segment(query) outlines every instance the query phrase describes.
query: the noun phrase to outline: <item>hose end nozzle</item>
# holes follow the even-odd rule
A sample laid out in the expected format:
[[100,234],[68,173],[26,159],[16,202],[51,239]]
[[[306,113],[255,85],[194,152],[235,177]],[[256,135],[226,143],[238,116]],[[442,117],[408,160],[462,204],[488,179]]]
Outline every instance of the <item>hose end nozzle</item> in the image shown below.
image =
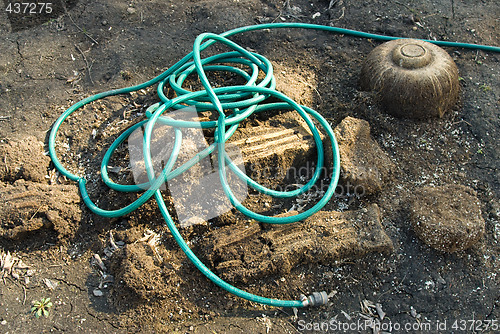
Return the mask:
[[304,306],[317,306],[326,305],[328,301],[328,296],[326,292],[324,291],[320,291],[322,292],[314,292],[309,296],[307,298],[303,298],[302,303],[303,301]]

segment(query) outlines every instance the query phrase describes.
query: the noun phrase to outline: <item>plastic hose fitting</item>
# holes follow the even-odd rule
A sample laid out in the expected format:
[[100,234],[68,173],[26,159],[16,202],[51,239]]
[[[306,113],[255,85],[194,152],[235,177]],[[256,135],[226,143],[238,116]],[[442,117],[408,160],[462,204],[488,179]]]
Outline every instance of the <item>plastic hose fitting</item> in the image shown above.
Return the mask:
[[322,292],[314,292],[309,296],[307,297],[303,296],[302,301],[303,305],[306,306],[317,306],[326,305],[328,301],[328,296],[326,292],[324,291],[320,291]]

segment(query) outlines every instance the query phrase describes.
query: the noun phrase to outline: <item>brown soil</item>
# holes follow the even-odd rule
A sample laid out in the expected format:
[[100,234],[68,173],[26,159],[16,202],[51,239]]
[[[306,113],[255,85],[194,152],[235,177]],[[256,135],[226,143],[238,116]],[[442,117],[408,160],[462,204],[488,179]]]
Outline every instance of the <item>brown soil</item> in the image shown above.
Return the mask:
[[464,250],[475,244],[483,235],[485,226],[484,222],[481,216],[481,212],[478,199],[474,191],[470,188],[458,185],[448,185],[439,187],[432,187],[426,186],[416,192],[414,203],[411,208],[411,221],[415,232],[419,238],[429,245],[439,250],[452,252],[459,250]]
[[[372,94],[360,91],[357,84],[363,59],[379,43],[375,41],[314,31],[292,30],[248,33],[232,38],[239,44],[268,57],[275,67],[278,89],[303,104],[320,111],[334,128],[349,116],[366,121],[370,130],[361,149],[382,160],[374,164],[381,173],[374,190],[363,197],[350,191],[338,191],[323,211],[306,221],[284,227],[262,226],[233,211],[181,232],[206,265],[241,289],[265,296],[294,299],[301,295],[324,290],[331,295],[329,305],[297,311],[267,307],[236,298],[213,285],[191,264],[173,240],[153,200],[125,217],[110,219],[92,214],[81,201],[76,184],[59,176],[45,154],[50,126],[67,107],[91,94],[144,82],[165,70],[190,51],[197,34],[208,31],[219,33],[239,26],[265,22],[298,21],[332,25],[388,35],[500,45],[500,5],[492,0],[471,3],[456,1],[410,1],[407,5],[392,1],[357,2],[353,1],[279,1],[107,1],[60,1],[49,16],[8,15],[3,6],[0,19],[0,256],[13,255],[18,265],[0,274],[0,333],[58,332],[109,333],[148,332],[241,333],[293,333],[304,330],[303,323],[364,320],[363,316],[381,319],[369,302],[379,303],[386,314],[383,321],[404,324],[447,322],[447,329],[430,332],[451,333],[454,320],[500,320],[499,262],[500,256],[500,179],[499,54],[446,48],[458,66],[461,88],[459,104],[441,118],[424,121],[398,119],[383,113]],[[100,162],[111,142],[125,129],[143,118],[144,108],[157,101],[153,88],[89,104],[69,119],[61,129],[58,152],[64,166],[77,175],[86,175],[90,197],[106,210],[121,207],[137,198],[136,194],[115,193],[104,186],[99,177]],[[429,205],[417,189],[443,186],[453,190],[449,185],[463,185],[473,190],[476,211],[484,225],[484,235],[470,248],[452,253],[437,251],[420,240],[411,227],[413,207]],[[266,197],[250,196],[248,207],[265,214],[281,214],[296,204],[292,201],[275,202]],[[267,113],[249,121],[240,132],[262,125],[277,130],[299,126],[278,113]],[[459,222],[460,207],[469,207],[469,197],[456,198],[453,206],[447,206],[445,195],[434,202],[447,210],[442,216]],[[119,182],[130,182],[124,147],[111,162],[117,172],[111,175]],[[33,301],[49,296],[54,304],[48,318],[37,319],[29,313]],[[297,148],[269,160],[272,167],[303,163]],[[288,175],[268,182],[272,185],[300,182]],[[166,204],[172,208],[172,197],[165,191]],[[352,181],[344,170],[342,186]]]

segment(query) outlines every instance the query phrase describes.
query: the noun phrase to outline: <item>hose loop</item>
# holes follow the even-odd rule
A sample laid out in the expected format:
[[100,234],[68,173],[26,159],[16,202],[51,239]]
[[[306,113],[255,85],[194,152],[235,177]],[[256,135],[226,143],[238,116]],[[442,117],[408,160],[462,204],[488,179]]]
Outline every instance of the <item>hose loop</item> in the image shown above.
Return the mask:
[[[258,296],[239,289],[222,280],[203,264],[191,250],[179,232],[162,197],[160,189],[163,184],[177,177],[214,152],[218,153],[218,173],[224,192],[234,207],[250,218],[266,223],[277,224],[293,223],[307,218],[321,209],[331,199],[338,182],[340,166],[339,151],[332,128],[322,115],[309,107],[300,105],[285,95],[275,90],[276,83],[271,62],[262,55],[247,50],[229,39],[232,35],[264,29],[293,28],[321,30],[339,34],[385,41],[398,38],[333,27],[302,23],[275,23],[241,27],[221,34],[203,33],[196,38],[192,51],[160,75],[142,84],[101,93],[83,99],[66,110],[53,125],[49,138],[49,154],[55,166],[61,174],[78,183],[83,201],[92,212],[107,217],[117,217],[131,213],[151,198],[155,198],[161,213],[174,238],[193,264],[213,282],[227,291],[248,300],[273,306],[293,307],[317,306],[327,304],[326,292],[315,293],[301,300],[281,300]],[[159,101],[146,109],[146,119],[128,128],[114,141],[106,152],[100,167],[102,180],[111,189],[122,192],[141,192],[139,198],[122,208],[113,210],[105,210],[97,206],[91,199],[87,190],[85,178],[74,174],[64,167],[57,155],[55,146],[59,129],[66,119],[77,110],[94,101],[111,96],[140,90],[156,84]],[[237,130],[239,124],[256,113],[272,110],[292,110],[299,114],[312,134],[317,150],[316,170],[311,179],[302,187],[289,191],[278,191],[262,186],[239,169],[227,154],[225,144]],[[294,216],[282,217],[270,217],[251,211],[237,200],[227,181],[227,167],[250,187],[261,193],[278,198],[289,198],[298,196],[308,191],[316,184],[325,161],[323,143],[316,123],[332,144],[327,148],[332,154],[330,183],[322,198],[309,209]],[[142,184],[124,185],[116,183],[110,179],[108,171],[109,162],[115,151],[139,128],[144,128],[143,141],[143,155],[148,181]],[[161,173],[155,174],[151,153],[151,136],[156,123],[173,127],[175,134],[172,153]],[[183,141],[182,128],[214,129],[214,142],[183,164],[174,169]],[[218,114],[217,121],[190,121],[169,117],[170,111],[181,109],[192,106],[198,111],[211,111]],[[246,83],[240,85],[214,87],[208,79],[207,72],[226,72],[234,74]],[[441,46],[460,47],[495,52],[500,52],[500,47],[451,42],[427,41]],[[219,43],[229,47],[231,51],[203,58],[200,53],[215,43]],[[182,86],[190,75],[197,75],[203,87],[200,91],[190,91]],[[165,92],[170,87],[176,96],[169,99]],[[268,102],[270,97],[280,102]]]

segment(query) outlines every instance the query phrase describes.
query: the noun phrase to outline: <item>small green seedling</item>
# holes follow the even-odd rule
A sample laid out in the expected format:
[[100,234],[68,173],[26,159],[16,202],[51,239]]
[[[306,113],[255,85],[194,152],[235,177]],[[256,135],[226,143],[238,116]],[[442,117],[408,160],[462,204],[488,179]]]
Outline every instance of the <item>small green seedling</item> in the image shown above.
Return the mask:
[[49,309],[53,306],[52,302],[50,302],[50,298],[43,298],[39,301],[33,301],[33,306],[31,309],[31,313],[35,315],[37,319],[38,318],[42,315],[46,317],[48,317],[49,313]]
[[492,89],[491,87],[485,84],[481,84],[483,85],[480,85],[480,88],[485,92],[491,91]]

